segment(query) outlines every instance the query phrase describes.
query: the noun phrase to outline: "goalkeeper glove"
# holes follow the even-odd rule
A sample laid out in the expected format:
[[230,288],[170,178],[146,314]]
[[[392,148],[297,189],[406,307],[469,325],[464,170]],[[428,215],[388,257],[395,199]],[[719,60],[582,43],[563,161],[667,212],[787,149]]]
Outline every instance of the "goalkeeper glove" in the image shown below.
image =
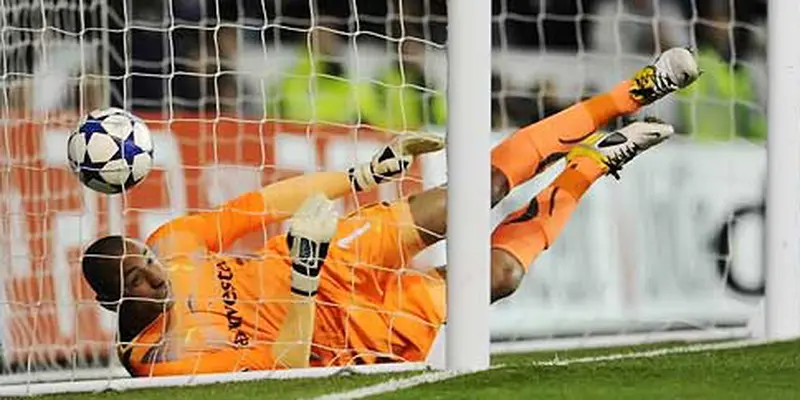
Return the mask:
[[367,191],[391,178],[406,172],[411,165],[415,156],[440,150],[444,147],[444,140],[437,136],[425,133],[398,136],[389,144],[383,147],[375,154],[370,162],[351,167],[348,172],[353,188],[357,191]]
[[301,296],[314,296],[318,290],[320,272],[329,248],[329,244],[336,231],[338,219],[333,207],[333,202],[320,193],[308,198],[300,207],[291,219],[287,239],[291,257],[292,268],[291,277],[291,292]]

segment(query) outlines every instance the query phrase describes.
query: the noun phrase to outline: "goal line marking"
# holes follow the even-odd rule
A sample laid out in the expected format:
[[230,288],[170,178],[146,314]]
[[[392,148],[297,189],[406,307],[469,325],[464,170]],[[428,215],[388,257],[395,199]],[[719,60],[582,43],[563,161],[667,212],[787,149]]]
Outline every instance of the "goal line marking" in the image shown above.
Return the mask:
[[68,381],[33,383],[19,382],[15,384],[3,385],[0,381],[0,399],[11,397],[56,394],[110,391],[121,391],[137,389],[192,386],[225,383],[254,381],[272,379],[323,378],[352,373],[357,375],[368,374],[406,372],[420,370],[425,370],[429,367],[423,363],[404,363],[365,365],[360,365],[345,367],[323,367],[296,369],[255,371],[227,373],[151,377],[147,378],[135,377],[97,379],[82,381]]
[[424,373],[407,378],[397,379],[392,379],[385,382],[355,389],[321,396],[317,397],[311,400],[343,400],[360,399],[371,396],[398,391],[424,384],[442,381],[466,374],[475,373],[472,371],[439,371]]
[[[670,355],[694,353],[751,347],[774,342],[759,340],[740,340],[736,341],[668,347],[654,350],[617,353],[600,356],[559,359],[535,362],[528,364],[534,366],[564,366],[572,364],[592,363],[643,358],[652,358]],[[469,374],[478,373],[473,371],[439,371],[426,373],[411,377],[399,379],[394,379],[381,383],[317,397],[312,400],[353,400],[406,389],[429,383],[440,382],[460,376]],[[490,370],[501,369],[505,366],[501,364],[490,367]]]
[[550,361],[542,361],[534,362],[530,365],[537,366],[564,366],[574,364],[591,363],[632,359],[661,357],[659,356],[671,355],[723,350],[750,347],[771,343],[770,341],[758,340],[740,340],[738,341],[698,344],[660,348],[646,351],[640,351],[616,353],[599,356],[580,357],[578,358],[555,359]]

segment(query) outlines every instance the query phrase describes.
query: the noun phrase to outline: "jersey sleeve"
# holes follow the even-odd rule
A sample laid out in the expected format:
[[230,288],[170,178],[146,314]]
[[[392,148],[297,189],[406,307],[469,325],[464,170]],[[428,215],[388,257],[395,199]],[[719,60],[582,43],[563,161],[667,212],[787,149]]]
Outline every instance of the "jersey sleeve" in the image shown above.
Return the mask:
[[224,204],[216,210],[201,212],[177,218],[159,227],[148,239],[148,244],[152,245],[157,242],[161,248],[165,241],[171,252],[181,252],[187,250],[183,247],[195,247],[200,246],[213,251],[220,251],[244,235],[257,229],[261,230],[268,224],[274,222],[276,216],[271,214],[270,207],[260,192],[249,192]]
[[181,238],[176,241],[200,245],[212,251],[220,251],[248,233],[264,230],[266,226],[289,218],[308,197],[316,193],[324,193],[330,198],[340,197],[350,192],[351,186],[346,173],[336,172],[323,172],[287,179],[268,186],[261,190],[244,194],[224,204],[216,210],[198,213],[178,218],[160,227],[147,241],[151,245],[155,242],[171,236]]

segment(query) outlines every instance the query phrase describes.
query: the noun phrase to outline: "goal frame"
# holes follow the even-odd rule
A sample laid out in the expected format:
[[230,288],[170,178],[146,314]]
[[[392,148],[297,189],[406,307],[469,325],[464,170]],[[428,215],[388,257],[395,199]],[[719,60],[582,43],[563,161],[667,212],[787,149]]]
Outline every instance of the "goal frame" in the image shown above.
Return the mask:
[[800,3],[792,0],[769,0],[768,5],[768,26],[769,32],[767,48],[769,89],[767,114],[768,128],[767,153],[767,174],[765,252],[766,295],[765,300],[765,329],[766,339],[777,340],[800,337],[800,246],[797,242],[800,238],[800,90],[800,48],[794,42],[800,35]]
[[449,0],[448,5],[448,72],[447,95],[449,107],[447,125],[447,176],[448,180],[447,253],[448,270],[446,342],[445,349],[447,370],[482,370],[489,367],[490,334],[489,330],[491,205],[490,199],[491,98],[491,2],[481,0],[465,1]]

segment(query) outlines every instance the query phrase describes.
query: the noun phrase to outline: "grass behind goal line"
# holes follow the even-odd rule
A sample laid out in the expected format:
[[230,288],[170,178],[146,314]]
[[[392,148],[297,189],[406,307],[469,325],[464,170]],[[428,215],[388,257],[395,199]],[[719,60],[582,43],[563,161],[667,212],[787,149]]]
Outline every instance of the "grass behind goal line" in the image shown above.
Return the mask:
[[[558,360],[651,350],[654,346],[554,352],[550,351],[519,355],[494,356],[493,364],[503,364],[502,368],[425,385],[376,397],[383,399],[528,399],[537,398],[584,399],[800,399],[800,341],[753,347],[643,358],[553,366],[532,365],[538,361]],[[42,397],[47,400],[88,399],[160,400],[181,398],[198,399],[293,399],[306,398],[353,389],[416,374],[401,374],[342,376],[324,379],[305,379],[225,384],[197,387],[141,390],[118,393],[62,395]],[[683,346],[676,342],[669,346]]]

